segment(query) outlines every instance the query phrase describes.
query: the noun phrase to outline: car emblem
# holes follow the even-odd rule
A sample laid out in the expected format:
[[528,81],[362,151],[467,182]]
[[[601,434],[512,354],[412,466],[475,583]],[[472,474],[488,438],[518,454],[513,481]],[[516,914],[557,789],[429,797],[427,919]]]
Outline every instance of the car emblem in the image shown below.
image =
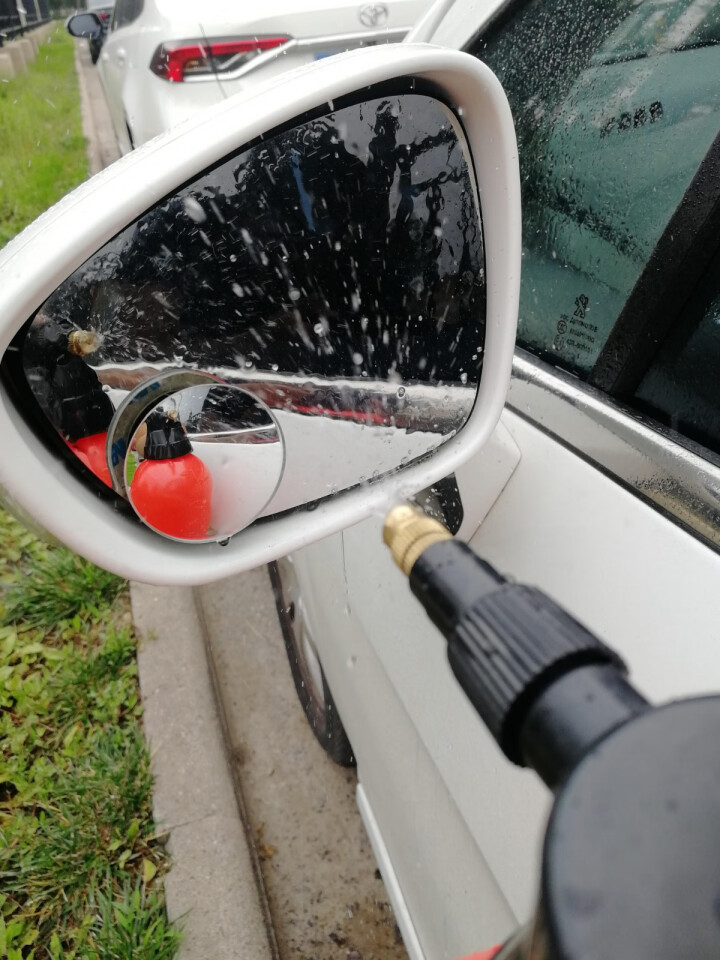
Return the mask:
[[367,27],[375,27],[383,25],[388,20],[388,7],[380,3],[372,3],[361,6],[358,12],[359,19],[362,24]]

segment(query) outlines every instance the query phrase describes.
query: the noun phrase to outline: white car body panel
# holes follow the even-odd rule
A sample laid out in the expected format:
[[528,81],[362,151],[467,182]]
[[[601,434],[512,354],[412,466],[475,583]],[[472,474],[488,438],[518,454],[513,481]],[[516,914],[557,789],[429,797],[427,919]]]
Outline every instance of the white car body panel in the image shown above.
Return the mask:
[[[411,26],[427,8],[427,0],[386,0],[387,17],[375,27],[363,25],[358,16],[362,5],[358,0],[315,0],[309,5],[300,5],[294,0],[272,0],[255,8],[240,9],[236,4],[211,0],[198,9],[196,4],[145,0],[143,11],[136,20],[108,33],[99,62],[99,69],[119,145],[125,153],[131,148],[126,127],[132,131],[133,145],[137,146],[214,104],[291,69],[311,63],[328,54],[351,49],[362,45],[402,40]],[[286,46],[260,54],[232,76],[223,75],[221,80],[212,75],[193,77],[179,83],[171,83],[153,74],[149,68],[154,52],[161,43],[185,40],[252,38],[256,36],[288,36],[293,39]]]
[[[541,838],[550,797],[535,776],[509,765],[461,692],[447,664],[444,641],[423,612],[381,542],[382,518],[373,518],[293,556],[324,669],[358,759],[359,778],[408,905],[425,957],[457,957],[505,938],[517,923],[529,919],[537,889]],[[503,573],[540,587],[622,653],[640,690],[655,701],[708,692],[720,687],[720,659],[717,653],[717,579],[720,574],[720,558],[619,485],[510,410],[501,419],[523,455],[508,482],[469,544]]]
[[456,48],[460,48],[485,27],[493,17],[507,5],[505,0],[456,0],[449,7],[445,16],[438,22],[435,30],[425,39],[435,44]]

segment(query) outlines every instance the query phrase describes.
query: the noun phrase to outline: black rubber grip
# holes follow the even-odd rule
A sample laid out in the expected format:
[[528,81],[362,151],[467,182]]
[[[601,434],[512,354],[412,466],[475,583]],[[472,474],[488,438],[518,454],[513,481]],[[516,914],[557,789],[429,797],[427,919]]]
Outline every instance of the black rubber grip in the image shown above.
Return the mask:
[[462,612],[447,635],[449,662],[460,684],[508,758],[521,766],[520,732],[526,712],[545,688],[567,671],[589,664],[611,664],[624,673],[625,667],[619,656],[548,597],[538,590],[506,581],[481,597]]

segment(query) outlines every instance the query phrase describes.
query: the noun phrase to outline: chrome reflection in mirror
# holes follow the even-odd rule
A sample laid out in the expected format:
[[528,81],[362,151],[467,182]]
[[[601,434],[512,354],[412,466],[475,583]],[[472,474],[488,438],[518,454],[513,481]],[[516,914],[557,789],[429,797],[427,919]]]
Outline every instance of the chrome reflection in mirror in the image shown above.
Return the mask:
[[20,343],[26,382],[48,420],[79,459],[77,432],[99,445],[114,411],[129,391],[170,371],[199,371],[245,389],[271,408],[283,432],[286,462],[283,480],[265,513],[297,507],[390,472],[427,454],[462,428],[472,408],[480,379],[485,327],[484,257],[479,206],[463,131],[452,110],[416,85],[413,93],[382,88],[371,100],[333,105],[300,124],[255,143],[178,190],[117,235],[71,275],[40,308]]
[[133,433],[123,467],[125,484],[129,499],[138,516],[155,531],[173,539],[198,542],[226,539],[250,524],[270,501],[279,483],[283,469],[283,445],[277,425],[266,407],[251,395],[236,387],[204,384],[186,388],[165,398],[153,406]]

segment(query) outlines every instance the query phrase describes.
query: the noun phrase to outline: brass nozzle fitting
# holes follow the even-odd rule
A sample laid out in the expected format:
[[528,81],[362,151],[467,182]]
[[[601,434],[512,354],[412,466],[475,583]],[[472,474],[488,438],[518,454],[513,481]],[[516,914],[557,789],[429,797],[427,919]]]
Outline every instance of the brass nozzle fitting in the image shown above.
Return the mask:
[[76,356],[81,357],[86,356],[96,351],[101,344],[102,339],[98,334],[91,330],[74,330],[69,334],[67,344],[68,352]]
[[439,541],[452,539],[450,532],[440,523],[427,515],[420,510],[404,503],[392,508],[386,518],[383,530],[383,539],[390,550],[397,565],[408,577],[414,564],[427,547]]

